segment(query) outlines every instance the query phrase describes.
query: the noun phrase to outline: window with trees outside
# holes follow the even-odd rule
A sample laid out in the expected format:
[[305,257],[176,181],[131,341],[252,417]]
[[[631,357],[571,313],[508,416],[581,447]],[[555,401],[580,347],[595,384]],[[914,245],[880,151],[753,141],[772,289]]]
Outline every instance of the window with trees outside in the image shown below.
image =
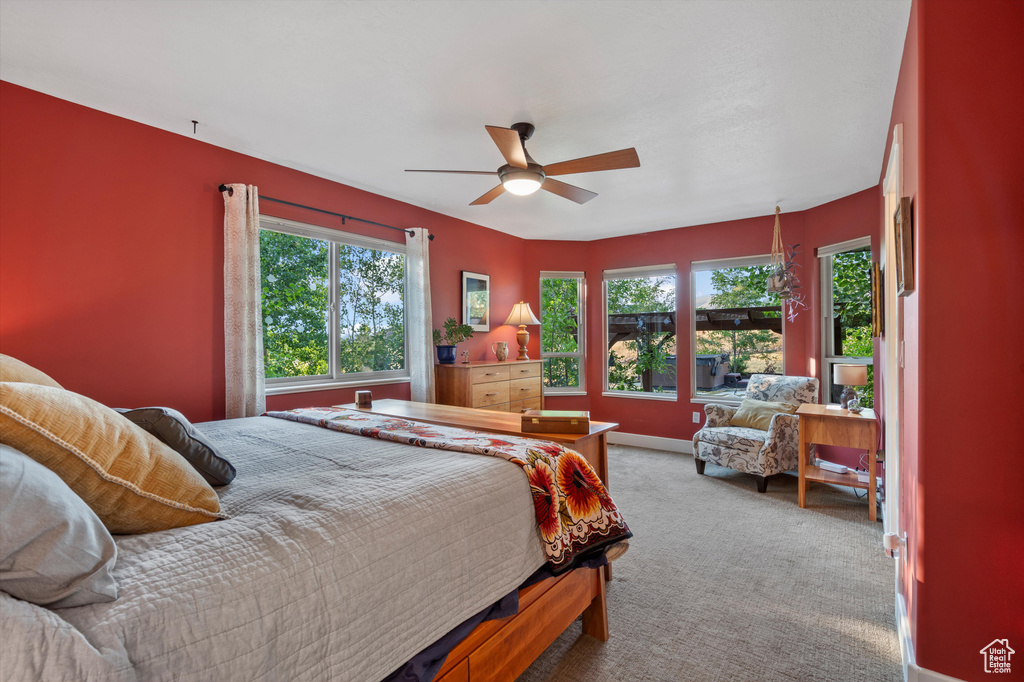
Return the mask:
[[751,374],[784,374],[784,322],[781,301],[778,296],[767,292],[767,280],[771,269],[769,255],[752,257],[698,262],[692,263],[692,309],[694,337],[693,378],[693,398],[710,398],[729,401],[742,399]]
[[674,265],[607,270],[602,277],[604,281],[606,360],[605,391],[613,394],[676,399],[676,274]]
[[861,406],[874,408],[873,363],[873,347],[871,333],[871,265],[870,236],[818,249],[822,282],[822,361],[822,394],[826,402],[839,403],[843,387],[832,382],[833,365],[838,363],[867,365],[867,386],[856,387]]
[[585,280],[583,272],[540,272],[541,309],[541,358],[543,362],[543,381],[546,394],[585,392],[584,347],[585,332],[584,295]]
[[289,385],[327,384],[408,379],[406,363],[405,282],[405,245],[261,215],[260,247],[264,358],[268,388],[286,389]]

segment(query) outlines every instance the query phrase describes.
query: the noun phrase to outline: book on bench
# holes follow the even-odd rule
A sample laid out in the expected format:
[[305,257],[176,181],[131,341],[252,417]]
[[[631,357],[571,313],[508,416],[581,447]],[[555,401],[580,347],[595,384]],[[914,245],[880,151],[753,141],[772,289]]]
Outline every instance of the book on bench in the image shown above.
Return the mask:
[[584,433],[589,433],[590,425],[589,411],[532,410],[524,410],[521,417],[522,421],[521,429],[525,433],[563,433],[567,434]]

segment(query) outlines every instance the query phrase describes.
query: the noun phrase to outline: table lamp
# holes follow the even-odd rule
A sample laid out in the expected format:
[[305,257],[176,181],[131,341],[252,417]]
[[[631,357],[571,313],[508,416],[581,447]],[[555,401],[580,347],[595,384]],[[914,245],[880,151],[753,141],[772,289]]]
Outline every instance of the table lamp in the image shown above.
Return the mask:
[[833,383],[844,386],[843,392],[840,398],[840,404],[846,410],[850,401],[858,397],[854,386],[865,386],[867,383],[867,366],[856,364],[835,364],[833,367]]
[[521,301],[514,305],[512,311],[508,317],[504,324],[509,325],[518,325],[517,340],[519,344],[519,350],[517,361],[525,360],[529,360],[527,353],[527,344],[529,340],[529,334],[525,326],[529,324],[537,325],[542,323],[534,316],[528,303]]

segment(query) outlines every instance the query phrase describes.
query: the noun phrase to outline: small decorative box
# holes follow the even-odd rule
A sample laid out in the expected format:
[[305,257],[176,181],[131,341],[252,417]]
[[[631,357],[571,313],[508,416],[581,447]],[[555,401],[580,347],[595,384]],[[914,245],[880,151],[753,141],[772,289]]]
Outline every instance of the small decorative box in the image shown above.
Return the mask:
[[589,412],[585,411],[531,410],[525,410],[521,415],[522,423],[521,429],[525,433],[561,433],[565,434],[584,433],[589,433],[590,425]]

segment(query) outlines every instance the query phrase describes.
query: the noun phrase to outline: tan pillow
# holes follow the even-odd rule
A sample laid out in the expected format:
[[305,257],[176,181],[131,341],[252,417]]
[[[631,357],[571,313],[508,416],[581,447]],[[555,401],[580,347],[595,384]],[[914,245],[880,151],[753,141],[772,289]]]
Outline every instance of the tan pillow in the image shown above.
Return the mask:
[[730,420],[730,425],[756,429],[765,431],[769,429],[772,417],[776,414],[794,414],[799,407],[787,403],[771,402],[745,398],[736,412]]
[[0,354],[0,382],[20,382],[60,388],[64,388],[43,372],[11,356]]
[[112,533],[142,533],[202,523],[223,517],[216,493],[184,458],[153,436],[109,408],[84,396],[60,389],[25,383],[0,383],[0,440],[28,455],[53,471],[90,506]]

